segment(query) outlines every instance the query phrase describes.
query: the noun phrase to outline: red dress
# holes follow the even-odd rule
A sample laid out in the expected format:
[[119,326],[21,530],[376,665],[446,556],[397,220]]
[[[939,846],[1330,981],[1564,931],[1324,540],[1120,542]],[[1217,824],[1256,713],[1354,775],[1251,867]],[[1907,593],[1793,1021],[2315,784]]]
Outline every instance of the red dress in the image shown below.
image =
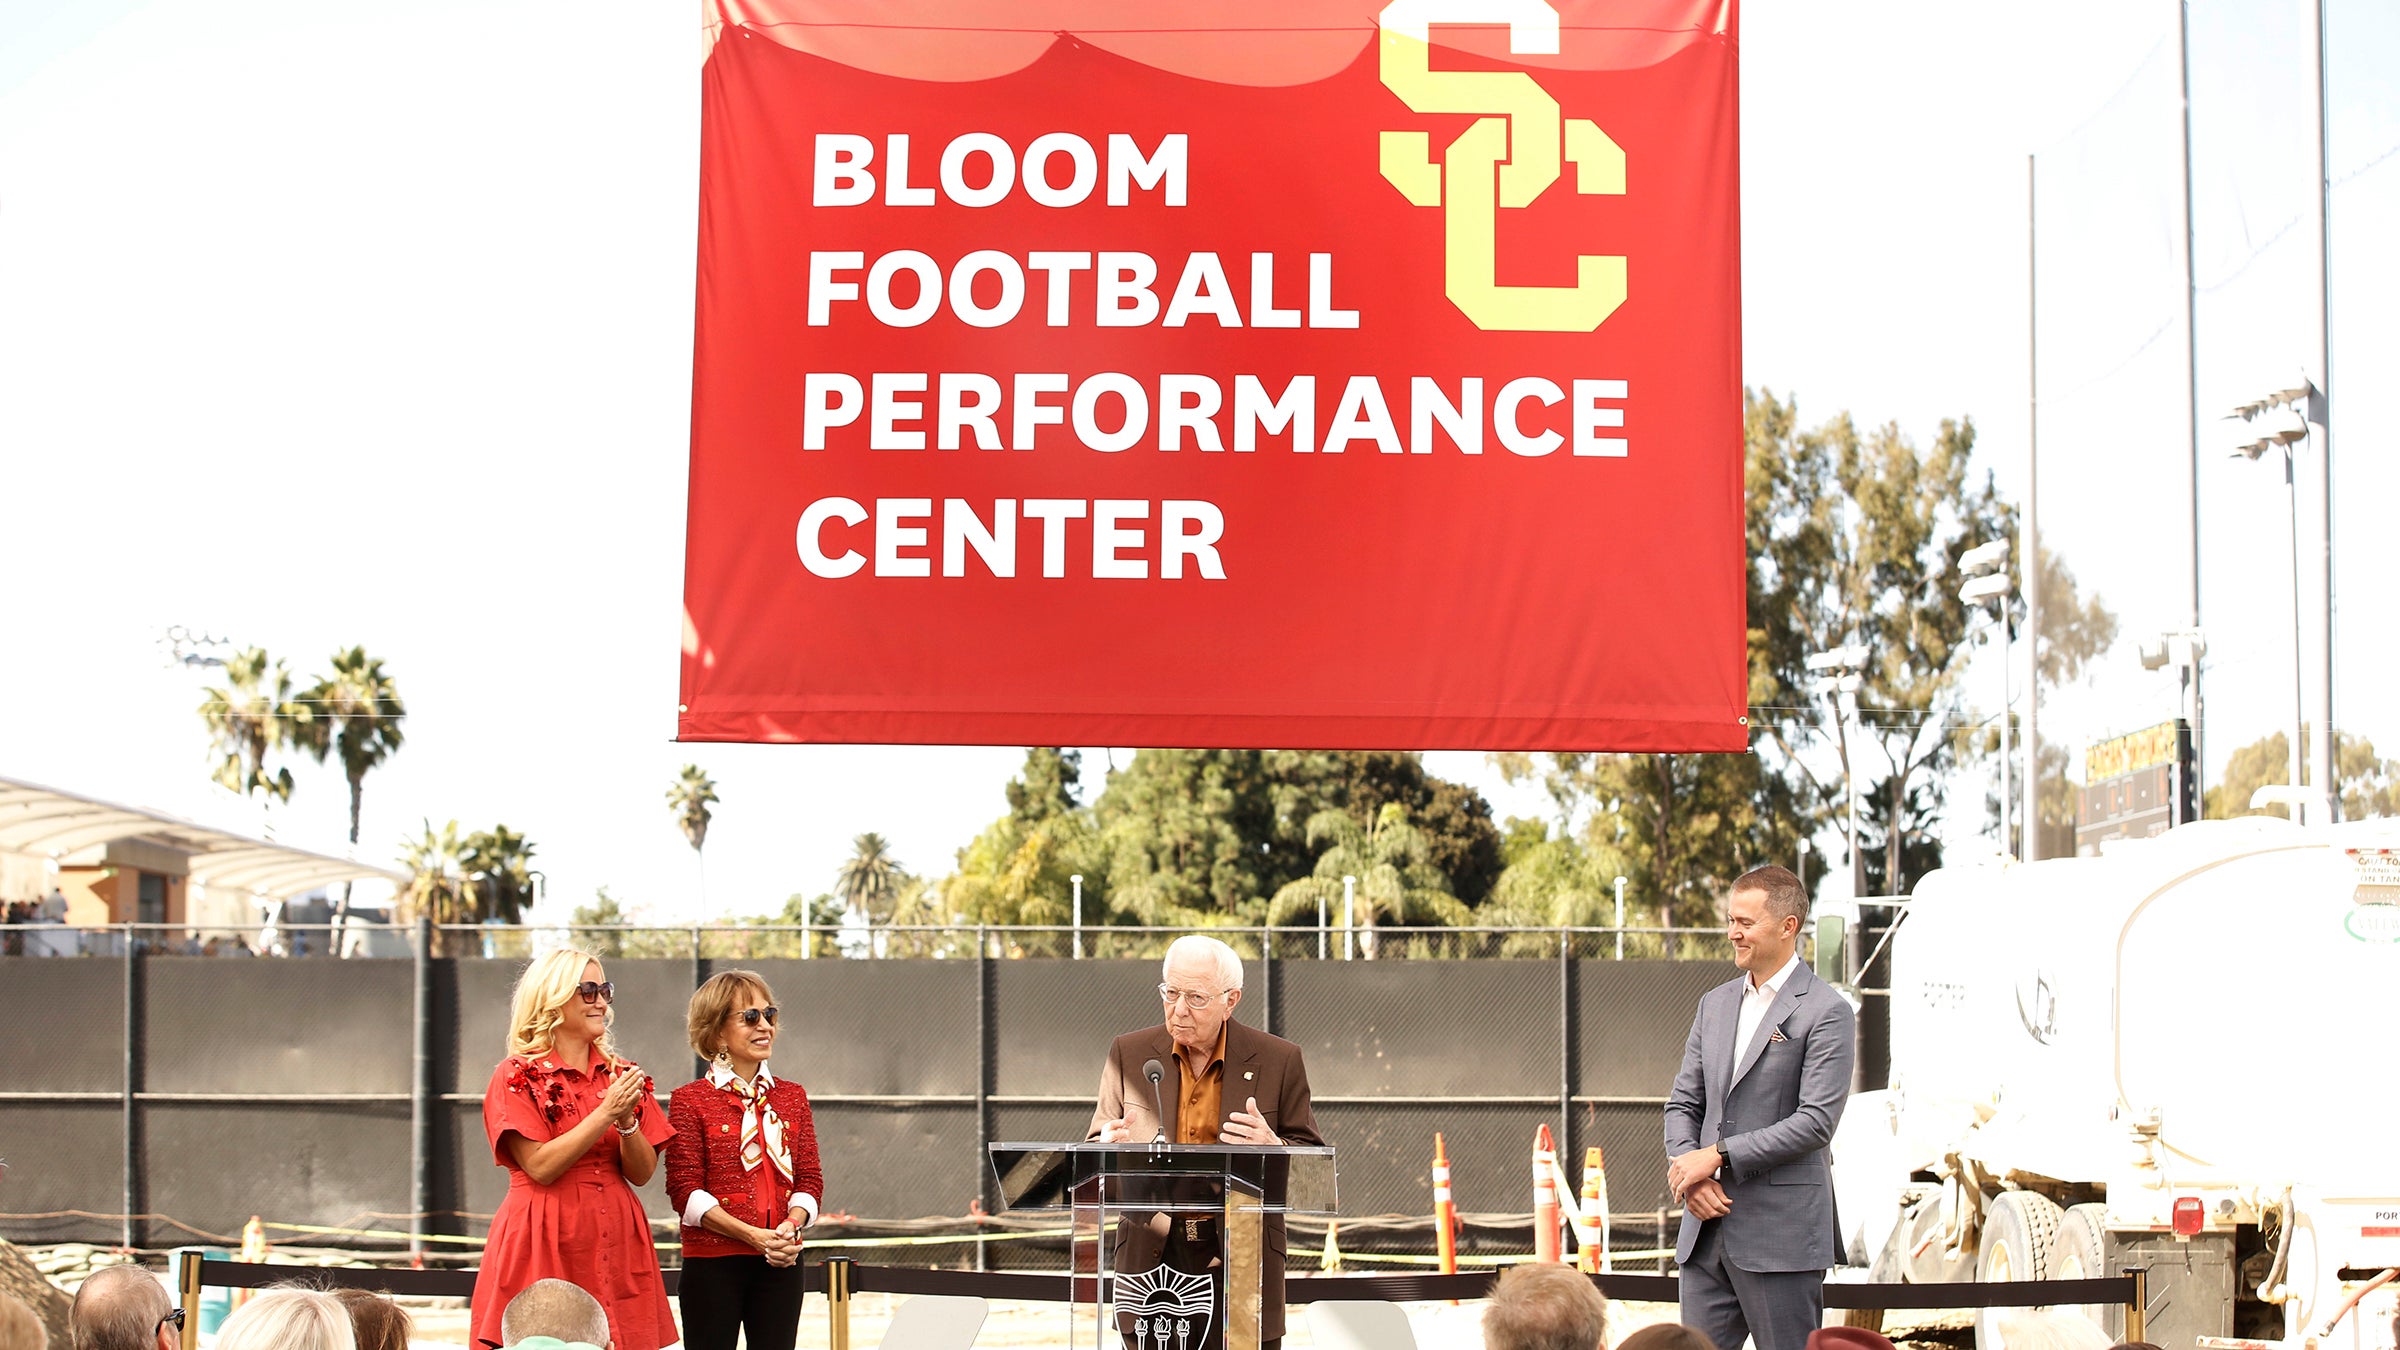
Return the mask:
[[[667,1301],[644,1207],[620,1169],[618,1139],[612,1129],[550,1185],[538,1184],[519,1167],[503,1141],[513,1132],[538,1145],[571,1129],[599,1105],[612,1078],[608,1065],[597,1062],[589,1072],[566,1068],[550,1055],[509,1057],[496,1068],[484,1099],[484,1121],[497,1163],[509,1173],[510,1190],[494,1216],[471,1303],[470,1346],[500,1346],[503,1309],[515,1295],[540,1278],[564,1278],[591,1293],[606,1309],[615,1350],[656,1350],[681,1340]],[[674,1133],[652,1092],[644,1089],[638,1131],[655,1147],[663,1147]]]

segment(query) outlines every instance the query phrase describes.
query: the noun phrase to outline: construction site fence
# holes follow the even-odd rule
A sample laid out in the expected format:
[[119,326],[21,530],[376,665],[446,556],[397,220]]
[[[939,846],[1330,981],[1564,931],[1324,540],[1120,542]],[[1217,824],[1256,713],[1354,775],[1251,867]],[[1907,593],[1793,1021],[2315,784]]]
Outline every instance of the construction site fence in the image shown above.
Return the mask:
[[[1564,927],[1343,925],[1336,917],[1323,926],[1192,927],[918,924],[811,925],[766,921],[682,925],[440,924],[431,928],[435,956],[517,962],[565,946],[589,951],[605,959],[805,960],[972,959],[980,952],[994,958],[1157,959],[1176,937],[1194,931],[1223,939],[1247,960],[1352,960],[1539,958],[1567,953],[1580,959],[1725,959],[1729,951],[1722,927]],[[108,958],[139,955],[269,958],[408,959],[413,953],[413,925],[355,920],[345,924],[264,922],[236,927],[151,923],[74,926],[61,923],[0,924],[0,956]]]
[[[2128,1342],[2143,1339],[2149,1298],[2146,1272],[2137,1268],[2117,1277],[2013,1282],[1907,1283],[1829,1283],[1824,1288],[1826,1308],[1847,1310],[1964,1309],[2112,1305],[2124,1308]],[[958,1296],[1025,1302],[1089,1302],[1106,1296],[1106,1283],[1089,1276],[976,1272],[856,1264],[848,1258],[803,1266],[804,1290],[824,1296],[832,1347],[847,1347],[852,1297],[861,1293]],[[1453,1275],[1297,1276],[1285,1280],[1286,1303],[1357,1301],[1411,1302],[1486,1298],[1500,1271]],[[196,1252],[182,1252],[174,1273],[185,1317],[182,1350],[196,1350],[202,1289],[272,1287],[293,1282],[295,1268],[206,1259]],[[351,1288],[390,1295],[465,1298],[473,1293],[475,1270],[307,1268],[300,1281],[318,1289]],[[1609,1299],[1632,1302],[1678,1303],[1680,1282],[1674,1277],[1598,1273],[1585,1276]],[[663,1271],[668,1297],[676,1295],[679,1271]]]
[[[94,1242],[140,1249],[222,1240],[256,1216],[294,1229],[403,1231],[415,1251],[455,1250],[484,1232],[508,1185],[482,1127],[483,1094],[506,1050],[509,997],[526,954],[568,942],[600,953],[615,988],[613,1042],[667,1092],[701,1071],[686,1040],[686,1003],[697,984],[724,968],[759,971],[784,1009],[775,1069],[808,1089],[827,1178],[827,1217],[969,1226],[1003,1211],[986,1157],[988,1144],[1084,1138],[1109,1039],[1158,1021],[1159,954],[1183,930],[894,927],[865,934],[761,928],[441,928],[416,924],[397,955],[247,961],[191,956],[156,925],[96,930],[109,959],[0,956],[0,1024],[29,1030],[0,1039],[0,1098],[9,1167],[0,1236],[26,1243]],[[1490,1214],[1530,1210],[1529,1148],[1539,1126],[1552,1129],[1570,1186],[1581,1181],[1587,1146],[1604,1149],[1610,1209],[1654,1219],[1618,1226],[1611,1237],[1629,1250],[1655,1249],[1667,1210],[1661,1115],[1700,995],[1735,974],[1719,929],[1209,929],[1245,955],[1240,1019],[1302,1046],[1321,1134],[1339,1149],[1341,1224],[1363,1223],[1361,1255],[1430,1253],[1430,1231],[1369,1237],[1380,1215],[1421,1223],[1433,1210],[1428,1171],[1436,1132],[1446,1137],[1458,1209]],[[1493,1257],[1531,1250],[1530,1224],[1515,1234],[1465,1231],[1461,1255]],[[990,1266],[989,1244],[921,1244],[926,1265]],[[1882,1085],[1878,999],[1861,1010],[1865,1087]],[[282,930],[295,958],[330,951],[331,929]],[[636,1193],[671,1238],[673,1215],[656,1180]],[[1008,1248],[1011,1265],[1069,1259],[1021,1241]]]

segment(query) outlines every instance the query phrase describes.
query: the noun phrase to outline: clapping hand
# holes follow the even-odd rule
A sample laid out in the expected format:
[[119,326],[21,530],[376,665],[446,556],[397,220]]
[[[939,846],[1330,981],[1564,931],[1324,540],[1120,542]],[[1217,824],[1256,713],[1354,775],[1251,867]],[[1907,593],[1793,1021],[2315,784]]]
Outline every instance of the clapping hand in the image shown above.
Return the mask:
[[636,1066],[625,1065],[609,1084],[598,1111],[621,1128],[638,1123],[640,1104],[648,1081]]

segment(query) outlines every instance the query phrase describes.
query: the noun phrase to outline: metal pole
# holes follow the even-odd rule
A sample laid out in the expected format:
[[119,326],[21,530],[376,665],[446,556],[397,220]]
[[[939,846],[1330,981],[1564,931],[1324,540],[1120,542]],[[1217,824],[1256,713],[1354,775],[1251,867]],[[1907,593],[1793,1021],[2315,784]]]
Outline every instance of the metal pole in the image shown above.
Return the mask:
[[[977,949],[977,1060],[975,1094],[975,1163],[978,1179],[978,1191],[984,1213],[995,1212],[998,1203],[993,1172],[989,1161],[992,1130],[989,1098],[995,1080],[995,970],[982,929],[979,925]],[[988,1243],[975,1242],[975,1270],[986,1270]]]
[[1072,955],[1074,959],[1082,959],[1084,955],[1082,933],[1082,903],[1083,877],[1079,874],[1075,874],[1070,877],[1073,891],[1072,909],[1073,919],[1073,938]]
[[411,1257],[422,1258],[426,1248],[425,1235],[432,1206],[431,1163],[435,1095],[432,1047],[431,918],[421,914],[415,923],[414,940],[411,1119],[410,1142],[411,1191],[409,1228]]
[[1614,915],[1615,937],[1615,959],[1621,962],[1624,958],[1625,926],[1625,896],[1628,878],[1620,875],[1614,879],[1615,906]]
[[1317,957],[1320,961],[1328,958],[1328,919],[1326,901],[1321,891],[1318,901],[1319,932],[1318,934]]
[[179,1293],[177,1304],[186,1314],[180,1328],[180,1350],[196,1350],[200,1325],[200,1309],[203,1292],[200,1267],[205,1254],[201,1249],[183,1248],[176,1253],[175,1276]]
[[2133,1295],[2126,1306],[2125,1339],[2128,1343],[2146,1341],[2146,1317],[2148,1297],[2147,1268],[2133,1267],[2123,1272],[2135,1282]]
[[2012,803],[2011,778],[2010,642],[2009,637],[2008,595],[2004,592],[1995,599],[1999,629],[2003,698],[2000,714],[2000,847],[2003,856],[2011,854],[2010,820]]
[[[1568,930],[1562,926],[1559,936],[1559,1087],[1560,1127],[1557,1158],[1566,1159],[1580,1156],[1573,1110],[1576,1050],[1576,1003],[1575,970]],[[1559,1182],[1564,1186],[1565,1174],[1562,1167]]]
[[1847,739],[1847,730],[1856,701],[1855,692],[1843,691],[1836,695],[1837,730],[1840,734],[1844,752],[1850,860],[1853,896],[1865,893],[1865,874],[1859,827],[1859,798],[1857,782],[1857,770]]
[[[2194,245],[2193,156],[2189,46],[2189,0],[2180,0],[2178,39],[2180,86],[2183,248],[2186,289],[2186,358],[2188,461],[2186,468],[2189,521],[2188,627],[2195,632],[2202,630],[2201,542],[2196,323],[2196,262]],[[2199,706],[2199,674],[2195,662],[2193,693],[2195,711]],[[2198,714],[2194,713],[2195,742],[2200,735]],[[2195,752],[2195,762],[2204,762],[2204,757]],[[2200,788],[2195,784],[2195,801]]]
[[[2289,771],[2291,784],[2296,791],[2303,784],[2303,758],[2307,727],[2304,703],[2304,644],[2302,636],[2303,616],[2300,581],[2300,540],[2297,516],[2297,491],[2295,479],[2295,456],[2288,445],[2284,447],[2285,471],[2291,542],[2290,571],[2294,636],[2294,719],[2289,752]],[[2296,799],[2291,805],[2291,817],[2296,824],[2305,819],[2301,805]]]
[[2316,43],[2317,149],[2319,252],[2319,310],[2318,407],[2322,420],[2316,432],[2321,478],[2321,512],[2324,621],[2320,694],[2321,708],[2315,736],[2316,783],[2324,799],[2323,820],[2329,823],[2340,820],[2340,809],[2334,709],[2335,599],[2333,555],[2334,470],[2330,404],[2332,393],[2330,315],[2331,184],[2328,159],[2329,94],[2324,0],[2316,0],[2313,10]]
[[121,1236],[123,1246],[130,1249],[140,1246],[136,1215],[141,1212],[141,1145],[136,1099],[141,1087],[141,1057],[140,977],[135,950],[135,929],[128,923],[120,931],[122,946],[122,1092],[121,1109],[122,1151],[122,1207]]
[[2019,856],[2030,862],[2039,856],[2039,719],[2042,616],[2041,560],[2038,521],[2038,314],[2035,156],[2028,155],[2028,416],[2027,483],[2021,523],[2020,570],[2025,599],[2029,670],[2023,742],[2026,764],[2022,779],[2023,802],[2020,812],[2022,839]]
[[1355,936],[1355,876],[1345,875],[1343,879],[1345,901],[1344,906],[1345,939],[1344,946],[1344,960],[1354,959]]

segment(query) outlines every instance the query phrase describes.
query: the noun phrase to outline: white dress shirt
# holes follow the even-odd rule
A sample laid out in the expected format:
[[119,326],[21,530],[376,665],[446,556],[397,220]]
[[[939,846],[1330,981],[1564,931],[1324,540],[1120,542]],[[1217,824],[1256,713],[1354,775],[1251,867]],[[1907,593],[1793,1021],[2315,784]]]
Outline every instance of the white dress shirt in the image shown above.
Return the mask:
[[[682,1217],[687,1227],[701,1228],[706,1214],[721,1203],[713,1194],[704,1189],[695,1189],[687,1202]],[[794,1192],[790,1205],[798,1227],[804,1229],[813,1225],[818,1213],[818,1201],[815,1196],[802,1192]],[[711,1064],[707,1076],[710,1083],[721,1090],[736,1084],[738,1077],[729,1067]],[[756,1080],[762,1088],[771,1089],[777,1082],[763,1061],[757,1071]]]
[[1738,1015],[1735,1066],[1739,1066],[1752,1040],[1759,1031],[1772,1003],[1800,964],[1796,947],[1793,955],[1773,977],[1760,984],[1753,975],[1745,986]]

